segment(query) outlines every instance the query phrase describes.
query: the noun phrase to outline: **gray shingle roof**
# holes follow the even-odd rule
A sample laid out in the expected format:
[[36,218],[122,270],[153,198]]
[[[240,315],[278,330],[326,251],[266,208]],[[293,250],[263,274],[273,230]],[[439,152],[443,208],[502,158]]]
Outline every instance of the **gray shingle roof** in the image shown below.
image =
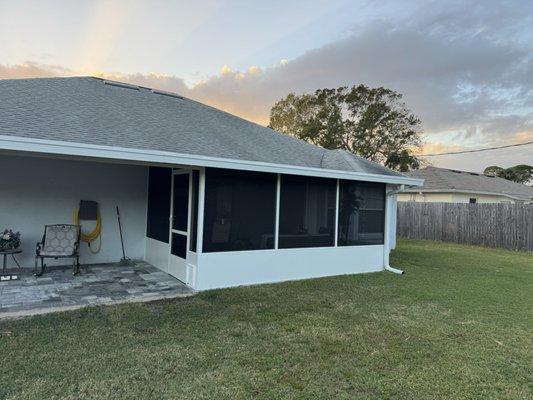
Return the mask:
[[162,94],[147,88],[119,84],[92,77],[76,77],[72,78],[49,78],[0,80],[0,135],[52,140],[127,148],[157,150],[177,153],[288,165],[397,176],[402,175],[384,167],[340,150],[326,150],[189,99],[174,95]]
[[418,192],[422,191],[443,192],[451,191],[460,192],[478,192],[503,195],[509,196],[524,200],[528,200],[533,199],[533,187],[517,183],[497,177],[491,177],[476,173],[432,167],[422,169],[410,172],[405,174],[414,177],[424,179],[423,186],[408,190]]

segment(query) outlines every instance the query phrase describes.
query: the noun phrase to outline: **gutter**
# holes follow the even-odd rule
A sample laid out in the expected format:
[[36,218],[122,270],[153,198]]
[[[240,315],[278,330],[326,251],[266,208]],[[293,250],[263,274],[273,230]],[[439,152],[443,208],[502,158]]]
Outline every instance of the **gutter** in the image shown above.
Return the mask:
[[[390,252],[389,245],[389,236],[390,232],[386,229],[384,240],[383,251],[383,266],[384,270],[397,274],[402,275],[404,274],[404,271],[399,269],[394,268],[389,265],[389,258]],[[389,228],[390,208],[390,198],[395,195],[405,190],[406,185],[402,184],[398,189],[394,190],[386,190],[386,199],[385,222],[385,227]]]

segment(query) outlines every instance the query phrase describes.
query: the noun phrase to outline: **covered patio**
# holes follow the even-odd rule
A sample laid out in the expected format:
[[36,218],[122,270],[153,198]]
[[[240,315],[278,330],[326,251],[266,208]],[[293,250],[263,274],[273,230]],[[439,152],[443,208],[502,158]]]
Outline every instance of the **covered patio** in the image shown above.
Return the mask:
[[[80,308],[95,305],[105,305],[132,302],[139,302],[179,297],[186,297],[194,294],[194,290],[170,275],[145,262],[137,262],[132,266],[123,267],[116,264],[96,264],[82,267],[81,273],[76,276],[72,275],[72,267],[51,267],[43,277],[34,277],[33,270],[25,269],[20,273],[18,280],[0,281],[0,319],[14,317],[18,317]],[[18,274],[18,270],[14,269],[10,272]]]

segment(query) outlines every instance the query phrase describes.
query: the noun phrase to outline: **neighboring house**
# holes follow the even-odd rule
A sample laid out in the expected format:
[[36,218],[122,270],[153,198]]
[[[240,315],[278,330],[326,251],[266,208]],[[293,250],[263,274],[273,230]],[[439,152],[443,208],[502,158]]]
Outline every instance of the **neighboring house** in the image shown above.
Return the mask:
[[396,192],[404,185],[421,185],[421,179],[405,176],[341,150],[325,150],[175,94],[91,77],[0,80],[0,226],[22,231],[23,262],[27,266],[33,265],[34,245],[41,237],[44,224],[71,223],[81,199],[98,201],[102,218],[102,248],[94,255],[84,246],[82,250],[82,264],[118,261],[122,256],[115,207],[120,207],[127,253],[131,258],[144,260],[176,277],[196,290],[324,276],[379,271],[388,266],[389,251],[395,244]]
[[502,178],[476,173],[433,167],[429,167],[407,173],[410,177],[424,179],[423,187],[409,188],[398,196],[398,201],[433,202],[478,203],[533,203],[533,187],[513,182]]

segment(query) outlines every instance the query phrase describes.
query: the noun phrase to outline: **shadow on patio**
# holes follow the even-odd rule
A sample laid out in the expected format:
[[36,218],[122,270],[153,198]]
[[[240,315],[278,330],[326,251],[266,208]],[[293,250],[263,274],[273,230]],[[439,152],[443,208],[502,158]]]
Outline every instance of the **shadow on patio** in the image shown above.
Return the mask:
[[183,297],[194,295],[194,291],[183,283],[164,272],[144,262],[138,262],[135,266],[125,267],[114,264],[106,264],[90,265],[86,268],[82,267],[80,274],[72,276],[72,267],[50,267],[42,277],[35,277],[32,270],[27,269],[22,272],[18,280],[0,282],[0,319],[74,309],[93,305],[114,304],[130,302],[141,302],[166,298]]

